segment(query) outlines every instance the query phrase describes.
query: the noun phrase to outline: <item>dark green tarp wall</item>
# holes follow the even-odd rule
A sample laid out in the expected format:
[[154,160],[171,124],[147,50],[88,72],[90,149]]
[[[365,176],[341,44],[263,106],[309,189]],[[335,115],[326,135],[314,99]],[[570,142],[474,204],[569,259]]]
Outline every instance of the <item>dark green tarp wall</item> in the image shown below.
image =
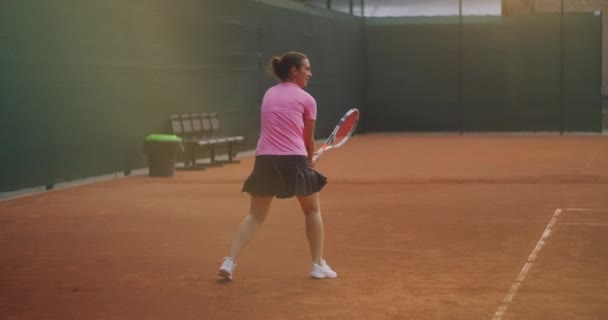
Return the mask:
[[560,131],[600,131],[600,85],[601,17],[585,14],[567,14],[565,19],[564,84],[562,92],[559,15],[515,17],[463,17],[461,42],[458,17],[365,19],[279,0],[160,0],[138,1],[106,0],[9,0],[0,2],[0,162],[0,192],[117,172],[147,165],[141,147],[146,134],[169,132],[169,115],[190,112],[219,112],[225,131],[246,136],[248,148],[254,148],[259,128],[259,105],[264,89],[276,82],[264,72],[269,57],[290,50],[304,51],[311,58],[313,77],[308,89],[316,98],[319,106],[318,137],[327,136],[340,116],[352,106],[362,109],[361,131]]
[[581,13],[564,15],[563,86],[562,92],[562,61],[560,15],[546,15],[493,17],[464,16],[461,26],[458,17],[368,18],[366,22],[367,53],[369,70],[365,120],[367,131],[462,131],[466,132],[511,131],[572,131],[601,132],[601,16]]
[[287,7],[264,1],[215,0],[151,0],[147,1],[97,0],[10,0],[0,2],[0,132],[0,191],[55,183],[142,167],[146,165],[142,147],[145,135],[170,131],[168,115],[190,112],[218,112],[224,125],[224,131],[244,135],[247,140],[246,148],[253,148],[257,141],[260,101],[264,90],[275,82],[264,71],[269,57],[290,50],[301,50],[309,55],[314,70],[309,90],[316,98],[319,106],[318,136],[326,136],[340,113],[362,102],[364,79],[359,68],[351,68],[361,63],[363,20],[343,14],[298,5]]

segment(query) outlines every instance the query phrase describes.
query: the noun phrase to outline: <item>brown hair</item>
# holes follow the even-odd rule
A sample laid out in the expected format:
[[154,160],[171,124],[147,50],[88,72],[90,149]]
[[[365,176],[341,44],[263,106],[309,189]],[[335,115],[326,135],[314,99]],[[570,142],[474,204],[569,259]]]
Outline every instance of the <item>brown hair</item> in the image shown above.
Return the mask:
[[290,73],[290,71],[294,66],[299,69],[302,65],[302,61],[308,57],[302,53],[296,52],[288,52],[281,56],[275,56],[271,58],[269,68],[269,72],[278,78],[282,81],[288,80]]

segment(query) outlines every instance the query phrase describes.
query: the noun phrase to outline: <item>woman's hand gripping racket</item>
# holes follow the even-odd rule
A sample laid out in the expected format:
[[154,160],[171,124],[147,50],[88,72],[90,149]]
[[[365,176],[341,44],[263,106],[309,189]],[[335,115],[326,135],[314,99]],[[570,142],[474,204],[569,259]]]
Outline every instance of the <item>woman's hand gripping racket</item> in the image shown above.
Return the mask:
[[328,150],[333,148],[337,148],[344,144],[351,136],[355,130],[358,123],[359,117],[359,109],[353,108],[348,111],[341,119],[331,134],[319,149],[314,153],[313,157],[313,161],[315,161],[320,157],[322,153]]

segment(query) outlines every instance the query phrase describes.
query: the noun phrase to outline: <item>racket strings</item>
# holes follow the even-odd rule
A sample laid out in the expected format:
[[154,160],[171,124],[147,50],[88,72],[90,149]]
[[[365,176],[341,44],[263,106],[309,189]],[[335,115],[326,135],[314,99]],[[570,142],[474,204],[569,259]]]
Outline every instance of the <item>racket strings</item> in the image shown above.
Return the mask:
[[316,160],[324,151],[329,149],[339,147],[348,140],[348,139],[353,133],[358,123],[359,117],[359,110],[355,108],[348,111],[340,120],[334,130],[323,144],[323,146],[318,150],[315,153],[314,159]]
[[331,139],[331,144],[334,145],[338,144],[352,135],[358,121],[358,113],[353,113],[344,119],[342,120],[339,128],[336,133]]

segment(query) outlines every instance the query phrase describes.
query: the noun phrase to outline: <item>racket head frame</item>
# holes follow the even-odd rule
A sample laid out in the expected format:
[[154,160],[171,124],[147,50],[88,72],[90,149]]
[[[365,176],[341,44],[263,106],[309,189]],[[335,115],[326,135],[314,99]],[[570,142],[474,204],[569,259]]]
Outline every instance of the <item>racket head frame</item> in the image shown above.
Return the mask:
[[[351,137],[355,130],[358,124],[360,114],[358,108],[352,108],[344,114],[330,135],[323,144],[321,148],[314,153],[313,159],[316,161],[323,152],[333,148],[337,148],[341,146]],[[339,144],[333,144],[337,134],[343,124],[352,114],[356,113],[355,121],[351,129],[342,140],[337,143]]]

